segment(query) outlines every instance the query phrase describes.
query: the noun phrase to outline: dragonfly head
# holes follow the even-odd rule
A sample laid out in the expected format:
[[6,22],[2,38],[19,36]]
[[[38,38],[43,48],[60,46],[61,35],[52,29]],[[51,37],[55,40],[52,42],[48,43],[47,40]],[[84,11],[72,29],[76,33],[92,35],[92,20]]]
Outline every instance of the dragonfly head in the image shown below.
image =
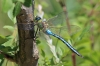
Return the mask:
[[36,15],[35,20],[39,21],[40,19],[41,21],[41,17],[37,16]]

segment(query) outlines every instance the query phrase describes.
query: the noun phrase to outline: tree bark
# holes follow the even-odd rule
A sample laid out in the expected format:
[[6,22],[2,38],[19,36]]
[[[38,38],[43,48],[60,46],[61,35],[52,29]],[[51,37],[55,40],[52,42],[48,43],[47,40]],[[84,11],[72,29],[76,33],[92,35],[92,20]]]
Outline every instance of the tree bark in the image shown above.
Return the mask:
[[34,7],[32,11],[32,5],[31,7],[27,7],[23,5],[22,4],[21,11],[17,16],[17,25],[18,29],[19,43],[19,51],[16,55],[16,62],[21,66],[37,66],[39,55],[38,50],[36,46],[36,43],[34,39],[35,38],[34,33],[35,33],[34,28],[33,15],[33,13]]

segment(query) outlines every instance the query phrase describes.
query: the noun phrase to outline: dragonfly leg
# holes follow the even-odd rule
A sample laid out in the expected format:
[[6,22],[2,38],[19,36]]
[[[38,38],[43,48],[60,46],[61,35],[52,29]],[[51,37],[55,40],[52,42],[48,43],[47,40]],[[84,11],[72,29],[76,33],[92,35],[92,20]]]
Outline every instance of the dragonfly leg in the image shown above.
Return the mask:
[[36,37],[36,36],[39,30],[38,26],[34,35],[35,39]]
[[36,31],[34,35],[35,38],[37,38],[37,35],[36,37],[37,33],[41,32],[39,31],[41,30],[37,27]]

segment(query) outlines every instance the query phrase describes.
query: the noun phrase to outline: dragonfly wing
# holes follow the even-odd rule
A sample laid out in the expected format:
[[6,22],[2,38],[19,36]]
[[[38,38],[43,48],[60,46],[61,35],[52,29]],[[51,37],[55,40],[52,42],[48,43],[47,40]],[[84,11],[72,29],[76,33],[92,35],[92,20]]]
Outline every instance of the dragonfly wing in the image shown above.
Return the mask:
[[48,26],[61,26],[65,24],[66,22],[66,14],[63,12],[60,13],[52,18],[51,18],[46,22],[50,25]]
[[74,25],[70,25],[70,30],[67,26],[59,27],[50,27],[50,30],[54,33],[63,37],[63,33],[65,33],[67,35],[68,34],[70,36],[77,33],[81,31],[81,28],[78,26]]

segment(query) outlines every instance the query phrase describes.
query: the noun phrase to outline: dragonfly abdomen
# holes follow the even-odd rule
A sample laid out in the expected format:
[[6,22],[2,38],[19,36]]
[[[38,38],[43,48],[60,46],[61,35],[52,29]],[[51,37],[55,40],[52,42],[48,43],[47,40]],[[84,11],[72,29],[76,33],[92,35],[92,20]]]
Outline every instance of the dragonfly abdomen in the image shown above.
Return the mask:
[[82,57],[82,55],[77,51],[66,41],[61,37],[58,35],[51,32],[53,31],[47,30],[44,32],[48,35],[51,35],[57,38],[63,42],[63,43],[67,45],[68,49],[69,48],[75,53],[79,56]]
[[60,36],[53,33],[52,36],[56,37],[57,38],[62,41],[62,42],[68,46],[68,48],[70,48],[73,52],[77,54],[77,55],[82,57],[82,55],[75,50],[70,44],[61,37]]

